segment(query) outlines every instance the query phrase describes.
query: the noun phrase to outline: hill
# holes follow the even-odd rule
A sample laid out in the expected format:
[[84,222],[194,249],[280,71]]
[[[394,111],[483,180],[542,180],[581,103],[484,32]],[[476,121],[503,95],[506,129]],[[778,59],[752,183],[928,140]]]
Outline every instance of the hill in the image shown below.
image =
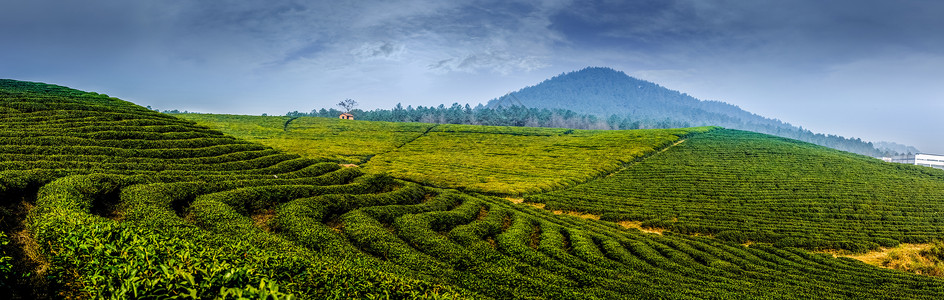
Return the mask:
[[817,134],[778,120],[768,118],[751,113],[733,105],[718,101],[703,101],[680,92],[668,89],[654,83],[631,77],[622,72],[607,68],[589,67],[584,69],[559,75],[533,86],[526,87],[501,98],[489,100],[486,106],[493,108],[520,104],[530,108],[551,109],[566,109],[581,113],[593,114],[603,118],[614,116],[618,118],[627,118],[629,123],[638,122],[658,128],[660,123],[677,124],[686,124],[682,127],[695,126],[716,126],[765,133],[795,139],[850,152],[876,157],[883,156],[883,152],[870,143],[861,140],[832,135]]
[[626,164],[671,144],[682,137],[712,129],[703,128],[613,131],[609,130],[577,130],[553,128],[526,128],[442,124],[353,121],[333,118],[301,117],[291,119],[275,116],[241,116],[198,114],[179,114],[178,116],[247,140],[255,141],[274,148],[312,158],[332,158],[346,164],[360,164],[367,171],[387,173],[399,178],[438,187],[493,194],[510,195],[548,191],[565,187],[616,171]]
[[606,220],[640,222],[643,227],[666,228],[675,232],[713,235],[721,239],[737,242],[768,242],[780,246],[813,249],[843,249],[862,251],[906,243],[929,242],[940,238],[944,225],[938,221],[944,206],[944,171],[910,165],[885,163],[876,159],[854,155],[802,142],[735,130],[717,130],[705,134],[693,136],[681,144],[611,176],[567,189],[529,197],[525,201],[545,203],[549,209],[587,212],[600,215]]
[[[812,144],[758,133],[712,128],[629,130],[579,130],[430,124],[430,129],[406,143],[374,154],[361,164],[367,171],[384,172],[399,178],[430,185],[514,197],[524,195],[527,202],[545,204],[548,210],[583,212],[601,216],[605,220],[638,222],[644,228],[668,229],[675,232],[714,235],[733,242],[764,242],[813,250],[842,249],[860,252],[907,243],[932,242],[944,228],[936,225],[936,211],[944,211],[944,204],[934,200],[944,196],[944,172],[928,168],[889,163]],[[372,122],[321,118],[321,128],[344,126],[354,132],[368,132]],[[212,123],[213,115],[180,115],[185,118],[199,119],[212,128],[226,128],[234,116],[224,116]],[[318,143],[295,143],[284,151],[303,154],[307,148],[321,148]],[[268,145],[278,145],[285,134],[275,134],[259,141]],[[324,130],[307,127],[294,133],[306,136]],[[327,144],[341,143],[341,139],[327,140]],[[261,117],[244,116],[247,120]]]
[[[432,128],[403,143],[386,141],[368,131],[384,127],[368,122],[352,122],[323,131],[322,135],[358,136],[359,127],[365,129],[360,143],[376,148],[347,157],[312,158],[318,150],[306,149],[309,159],[246,141],[188,121],[160,114],[115,98],[43,84],[1,80],[0,87],[0,191],[3,207],[3,233],[0,237],[0,292],[13,298],[164,298],[459,299],[590,299],[821,298],[940,299],[944,294],[944,280],[870,266],[857,261],[768,243],[744,245],[716,238],[667,233],[658,236],[604,221],[576,218],[491,196],[423,185],[381,174],[338,166],[338,159],[374,159],[412,146],[429,134],[454,137],[434,140],[447,144],[483,136],[476,127]],[[669,131],[640,131],[633,134],[596,135],[574,131],[573,136],[539,148],[522,147],[518,160],[535,150],[580,147],[605,149],[608,142],[673,146],[644,149],[621,156],[646,163],[687,144]],[[478,128],[509,146],[517,137],[554,140],[567,131],[501,127]],[[270,125],[287,127],[283,118],[229,127],[266,141]],[[441,157],[457,154],[485,158],[491,153],[462,153],[437,144]],[[725,137],[706,130],[691,130],[689,140],[705,135],[710,140]],[[507,172],[517,176],[561,170],[540,168]],[[579,162],[587,156],[560,155],[560,163]],[[312,132],[333,125],[314,121],[308,123]],[[492,153],[514,162],[516,153]],[[906,178],[922,179],[920,171]]]
[[[0,237],[0,293],[12,298],[164,298],[189,294],[189,298],[242,297],[256,298],[268,295],[281,299],[292,293],[320,299],[336,294],[343,298],[360,298],[375,295],[463,295],[471,292],[454,292],[450,287],[432,284],[424,276],[355,252],[343,256],[326,250],[338,245],[325,240],[315,247],[298,240],[296,231],[329,233],[327,226],[314,227],[296,211],[273,213],[278,219],[254,222],[278,204],[296,198],[315,200],[322,194],[343,194],[352,202],[347,209],[355,209],[357,201],[404,201],[403,195],[415,195],[420,187],[351,169],[341,169],[338,165],[287,154],[110,97],[40,83],[0,80],[0,190],[3,233]],[[280,232],[296,239],[283,238],[264,230],[279,225]]]
[[335,118],[289,117],[273,116],[250,116],[203,114],[174,114],[183,119],[190,120],[244,140],[260,143],[279,150],[304,156],[330,160],[347,164],[356,164],[361,163],[378,154],[390,151],[415,139],[431,129],[436,124],[381,122],[343,122]]

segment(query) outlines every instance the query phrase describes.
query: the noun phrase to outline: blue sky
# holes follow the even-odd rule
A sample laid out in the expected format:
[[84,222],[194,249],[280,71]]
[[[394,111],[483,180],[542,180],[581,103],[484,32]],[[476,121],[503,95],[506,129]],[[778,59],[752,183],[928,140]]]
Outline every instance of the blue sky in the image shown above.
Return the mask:
[[869,141],[887,140],[916,146],[923,151],[943,154],[944,66],[944,1],[807,0],[789,1],[756,0],[750,1],[665,0],[637,1],[297,1],[139,1],[105,0],[71,1],[31,0],[3,3],[0,16],[0,78],[47,82],[104,93],[154,108],[242,114],[277,114],[331,106],[345,98],[356,99],[364,109],[389,108],[398,103],[421,105],[482,102],[564,72],[591,66],[607,66],[700,98],[729,102],[757,114],[779,119],[819,132],[862,138]]

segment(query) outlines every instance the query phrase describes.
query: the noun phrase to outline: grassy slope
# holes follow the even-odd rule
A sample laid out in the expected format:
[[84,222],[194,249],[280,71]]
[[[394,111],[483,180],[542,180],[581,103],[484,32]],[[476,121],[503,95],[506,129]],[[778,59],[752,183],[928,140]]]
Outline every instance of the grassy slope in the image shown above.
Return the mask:
[[394,151],[376,156],[366,166],[368,170],[388,173],[397,177],[444,187],[459,188],[477,192],[508,194],[534,193],[567,187],[617,170],[625,164],[657,149],[670,145],[682,136],[708,130],[708,128],[655,130],[601,131],[540,128],[518,128],[463,125],[442,125],[435,128],[428,134]]
[[447,188],[460,188],[469,191],[502,194],[534,193],[567,187],[612,172],[652,151],[665,147],[687,135],[707,131],[711,128],[611,131],[457,125],[352,121],[335,119],[304,117],[293,120],[284,130],[278,129],[290,118],[286,117],[270,117],[186,114],[180,116],[221,131],[291,153],[312,157],[338,158],[348,162],[370,158],[364,166],[368,171],[388,173],[399,178]]
[[[497,198],[424,187],[378,175],[365,175],[356,170],[288,156],[125,103],[115,113],[92,110],[99,98],[6,93],[0,102],[0,135],[17,137],[0,142],[5,163],[0,174],[0,190],[7,200],[25,196],[31,217],[27,227],[51,265],[52,293],[66,292],[65,296],[107,297],[131,288],[163,298],[193,288],[205,298],[228,292],[251,293],[274,290],[273,281],[281,290],[313,298],[364,298],[389,294],[396,298],[430,297],[434,294],[481,298],[610,299],[799,298],[843,299],[847,298],[938,299],[944,296],[943,280],[870,267],[859,262],[762,244],[747,247],[710,238],[647,234],[608,223],[562,216]],[[46,127],[24,136],[21,132],[40,123]],[[5,88],[17,83],[1,82]],[[79,105],[58,105],[70,101]]]
[[[16,260],[0,259],[0,293],[17,298],[167,297],[184,293],[203,298],[224,295],[254,297],[267,293],[281,298],[288,292],[315,298],[344,298],[388,294],[405,296],[415,294],[458,295],[448,287],[432,284],[421,275],[362,254],[341,255],[313,248],[266,232],[251,223],[252,212],[273,207],[286,197],[313,196],[325,193],[384,195],[397,192],[398,183],[308,159],[304,159],[241,140],[107,96],[41,84],[4,80],[0,84],[0,191],[4,235],[17,237],[15,244],[1,237],[3,254]],[[251,203],[247,202],[265,190],[266,201]],[[276,193],[283,186],[294,187],[287,196]]]
[[[870,158],[767,135],[728,130],[694,135],[692,139],[612,176],[585,184],[575,185],[617,170],[625,164],[674,142],[681,136],[702,132],[708,128],[672,130],[588,131],[544,128],[523,128],[456,125],[438,125],[414,140],[399,147],[374,147],[376,155],[364,166],[366,170],[386,173],[416,182],[470,191],[503,194],[530,194],[527,201],[546,203],[548,209],[594,213],[612,221],[641,221],[645,227],[657,227],[684,233],[710,234],[735,242],[766,242],[811,249],[844,249],[858,252],[904,242],[925,242],[939,238],[944,230],[937,212],[944,209],[942,171],[911,166],[885,163]],[[376,131],[373,126],[390,124],[310,118],[313,125],[297,131],[319,136],[343,125],[349,136],[359,136],[358,143],[384,144],[377,136],[355,134]],[[285,151],[302,153],[326,144],[342,144],[343,137],[311,144],[297,143]],[[241,124],[258,117],[228,117]],[[232,126],[227,119],[217,119],[216,127]],[[292,138],[277,132],[259,136]],[[221,117],[203,116],[207,120]]]
[[414,123],[371,122],[309,117],[294,118],[279,116],[250,116],[203,114],[177,114],[176,116],[246,140],[260,143],[288,153],[295,153],[306,157],[327,158],[341,162],[355,164],[363,162],[375,155],[393,150],[397,147],[415,139],[434,125],[430,124]]
[[604,219],[643,221],[643,226],[666,228],[679,232],[716,234],[720,238],[738,242],[753,241],[771,242],[779,245],[821,249],[839,248],[857,251],[905,242],[924,242],[941,238],[944,233],[944,171],[907,165],[885,163],[878,160],[800,142],[749,132],[722,130],[696,136],[683,143],[613,176],[564,190],[528,197],[528,201],[546,203],[549,209],[572,210],[602,214]]

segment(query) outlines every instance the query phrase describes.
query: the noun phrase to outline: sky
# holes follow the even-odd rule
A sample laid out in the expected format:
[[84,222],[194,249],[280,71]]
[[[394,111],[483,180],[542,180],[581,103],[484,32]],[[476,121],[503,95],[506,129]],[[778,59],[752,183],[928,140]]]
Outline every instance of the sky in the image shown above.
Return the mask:
[[815,132],[912,145],[924,152],[944,154],[944,0],[792,0],[643,0],[436,1],[414,0],[371,1],[95,0],[7,0],[0,8],[0,78],[45,82],[106,94],[152,108],[238,114],[273,114],[333,107],[343,99],[355,99],[362,109],[390,108],[396,105],[478,104],[563,73],[591,66],[609,67],[701,99],[725,101],[762,116],[779,119]]

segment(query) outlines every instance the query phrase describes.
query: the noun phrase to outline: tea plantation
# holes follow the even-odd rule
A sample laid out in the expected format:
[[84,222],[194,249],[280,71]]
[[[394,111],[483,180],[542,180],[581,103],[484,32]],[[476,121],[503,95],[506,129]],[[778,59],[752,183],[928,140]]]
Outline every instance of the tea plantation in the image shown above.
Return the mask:
[[207,114],[174,114],[177,116],[245,140],[259,143],[283,151],[309,157],[324,158],[351,164],[363,163],[375,155],[393,150],[417,138],[432,128],[435,124],[352,121],[325,118],[305,117],[296,118],[277,116],[250,116]]
[[374,122],[308,117],[301,118],[199,114],[180,114],[178,116],[241,138],[257,142],[291,153],[314,158],[336,158],[344,162],[359,162],[367,171],[387,173],[395,177],[436,187],[459,189],[472,192],[507,195],[544,192],[567,187],[614,172],[656,150],[670,146],[689,135],[710,131],[712,127],[677,129],[631,130],[620,131],[462,125],[444,124]]
[[[401,179],[396,171],[385,176],[373,160],[405,161],[403,157],[389,155],[432,136],[473,131],[472,127],[408,130],[385,145],[351,157],[371,157],[365,168],[342,168],[334,151],[320,159],[289,154],[106,96],[44,84],[1,80],[0,88],[0,198],[4,202],[0,294],[15,298],[212,299],[738,299],[939,299],[944,296],[944,281],[770,243],[741,244],[718,238],[674,234],[654,235],[603,221],[576,218],[474,192],[440,188]],[[769,137],[707,128],[633,133],[645,141],[623,137],[628,150],[621,154],[595,154],[618,164],[602,171],[588,165],[585,176],[566,174],[579,179],[554,193],[565,193],[607,181],[696,145],[745,135],[763,140]],[[601,135],[600,139],[576,137],[535,145],[573,147],[585,138],[590,149],[621,137]],[[940,174],[914,168],[902,168],[915,183],[941,181]],[[886,204],[885,211],[917,209],[922,205]],[[520,179],[555,168],[521,169]],[[543,163],[575,164],[566,154]],[[835,156],[865,163],[866,159],[836,152]],[[614,210],[603,213],[632,213],[613,202]],[[492,137],[508,145],[510,136]],[[515,131],[508,128],[483,128],[487,131]],[[561,201],[591,210],[592,205]],[[653,201],[654,213],[660,213],[658,201]],[[672,147],[682,136],[688,140]],[[609,177],[602,173],[623,170]]]
[[619,221],[624,220],[641,221],[643,227],[663,228],[682,233],[711,234],[719,239],[737,242],[768,242],[778,246],[814,249],[844,249],[856,252],[904,243],[924,243],[944,237],[944,171],[925,167],[886,163],[876,159],[851,154],[809,144],[750,132],[730,130],[717,130],[693,137],[666,152],[654,156],[612,176],[564,190],[527,197],[526,201],[546,203],[548,209],[581,211],[601,215],[604,220]]

